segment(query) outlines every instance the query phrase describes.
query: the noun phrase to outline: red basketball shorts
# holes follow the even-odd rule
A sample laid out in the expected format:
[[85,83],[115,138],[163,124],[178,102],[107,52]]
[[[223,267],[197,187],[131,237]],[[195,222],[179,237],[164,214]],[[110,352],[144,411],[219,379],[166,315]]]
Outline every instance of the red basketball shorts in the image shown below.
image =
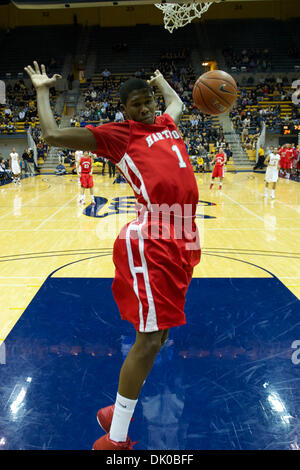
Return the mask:
[[[114,244],[113,257],[115,268],[115,276],[112,287],[113,294],[122,318],[132,323],[138,332],[151,332],[181,325],[186,323],[184,309],[186,293],[191,280],[194,266],[199,263],[201,254],[197,228],[194,222],[192,224],[193,228],[189,233],[185,231],[182,238],[175,237],[171,227],[170,236],[157,238],[149,235],[149,230],[154,224],[149,222],[149,212],[145,212],[142,217],[124,226]],[[161,224],[157,229],[162,230]]]
[[80,182],[82,187],[85,188],[92,188],[93,186],[93,177],[87,173],[83,173],[82,175],[81,173]]
[[213,170],[212,177],[222,177],[223,179],[224,175],[224,166],[216,165]]
[[291,159],[287,158],[283,158],[285,159],[283,160],[281,168],[286,169],[290,169],[292,168],[292,164]]

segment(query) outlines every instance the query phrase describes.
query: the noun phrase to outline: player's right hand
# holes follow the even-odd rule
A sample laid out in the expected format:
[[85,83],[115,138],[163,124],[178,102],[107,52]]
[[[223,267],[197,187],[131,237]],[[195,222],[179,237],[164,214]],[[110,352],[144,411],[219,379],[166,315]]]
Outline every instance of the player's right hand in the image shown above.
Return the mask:
[[38,64],[35,60],[33,63],[33,67],[29,65],[26,67],[24,67],[24,69],[27,73],[32,81],[33,85],[36,89],[45,88],[50,88],[54,86],[57,80],[58,79],[62,78],[60,74],[56,74],[51,78],[49,78],[46,73],[46,70],[45,65],[41,64],[41,72]]

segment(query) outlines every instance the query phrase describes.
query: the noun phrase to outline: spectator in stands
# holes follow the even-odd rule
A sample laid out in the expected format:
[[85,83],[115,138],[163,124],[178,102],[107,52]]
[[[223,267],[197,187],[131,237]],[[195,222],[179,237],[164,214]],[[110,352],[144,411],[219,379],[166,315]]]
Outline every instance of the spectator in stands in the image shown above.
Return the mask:
[[124,117],[123,113],[119,110],[118,110],[115,115],[115,121],[118,122],[124,121]]
[[199,172],[204,172],[204,160],[202,156],[198,156],[196,162],[196,171]]
[[10,134],[15,133],[15,128],[12,122],[10,121],[9,121],[6,126],[7,133]]
[[231,148],[229,143],[226,143],[225,146],[224,151],[227,157],[227,162],[229,161],[232,156],[232,153]]
[[56,167],[55,174],[58,175],[63,175],[67,173],[65,166],[61,163],[59,163]]
[[45,156],[45,152],[44,143],[39,139],[36,144],[37,150],[37,155],[38,159],[40,159],[44,160]]
[[103,157],[102,158],[102,174],[103,176],[105,172],[105,168],[107,161],[107,159]]
[[60,165],[64,165],[65,156],[64,151],[60,149],[57,153],[59,164]]
[[29,148],[28,151],[27,163],[28,167],[28,172],[30,176],[34,176],[35,172],[34,157],[34,153],[32,148]]
[[22,108],[21,108],[18,114],[18,117],[19,121],[23,122],[25,119],[26,113],[24,109]]
[[106,79],[110,77],[111,73],[107,68],[105,68],[102,73],[102,76]]
[[253,170],[260,169],[264,169],[265,167],[264,160],[265,162],[265,155],[264,148],[262,146],[259,148],[258,155],[258,160],[256,164],[253,168]]
[[27,175],[29,173],[28,160],[28,156],[29,150],[27,149],[25,149],[22,155],[22,160],[24,164],[23,167],[25,175]]
[[116,169],[114,164],[109,160],[108,161],[109,177],[115,177]]
[[6,167],[2,154],[0,154],[0,183],[9,181],[11,180],[11,176],[10,172]]
[[205,157],[204,158],[204,171],[206,172],[210,172],[212,171],[212,167],[213,155],[212,155],[208,152],[207,152]]

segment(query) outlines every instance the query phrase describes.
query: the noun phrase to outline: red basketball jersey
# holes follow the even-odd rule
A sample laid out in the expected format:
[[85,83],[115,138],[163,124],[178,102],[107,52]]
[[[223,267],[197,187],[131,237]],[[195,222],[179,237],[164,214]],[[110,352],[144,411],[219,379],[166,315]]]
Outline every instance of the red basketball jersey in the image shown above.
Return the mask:
[[80,161],[81,173],[82,174],[86,173],[86,174],[90,173],[92,166],[92,162],[90,157],[82,157]]
[[96,128],[90,125],[87,126],[93,133],[97,141],[97,154],[112,160],[123,174],[132,188],[139,203],[143,204],[149,210],[155,206],[179,204],[183,211],[186,204],[192,209],[190,215],[195,214],[198,201],[198,190],[194,174],[185,145],[173,120],[166,112],[161,116],[156,116],[155,123],[151,125],[129,120],[104,124]]
[[216,153],[215,161],[215,165],[218,166],[223,166],[225,162],[225,154],[223,153],[218,153],[217,155]]
[[285,152],[285,157],[287,161],[291,162],[291,158],[292,159],[294,153],[292,148],[287,148]]

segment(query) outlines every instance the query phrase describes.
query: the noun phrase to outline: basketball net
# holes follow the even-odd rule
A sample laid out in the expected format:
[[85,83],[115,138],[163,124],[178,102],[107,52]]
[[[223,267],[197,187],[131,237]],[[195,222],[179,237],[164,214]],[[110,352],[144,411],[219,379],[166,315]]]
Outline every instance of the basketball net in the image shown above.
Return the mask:
[[177,4],[173,3],[155,4],[157,8],[163,11],[165,28],[171,33],[173,32],[174,28],[184,27],[186,25],[192,22],[195,18],[200,18],[208,9],[213,2],[202,2],[198,3],[193,3]]

